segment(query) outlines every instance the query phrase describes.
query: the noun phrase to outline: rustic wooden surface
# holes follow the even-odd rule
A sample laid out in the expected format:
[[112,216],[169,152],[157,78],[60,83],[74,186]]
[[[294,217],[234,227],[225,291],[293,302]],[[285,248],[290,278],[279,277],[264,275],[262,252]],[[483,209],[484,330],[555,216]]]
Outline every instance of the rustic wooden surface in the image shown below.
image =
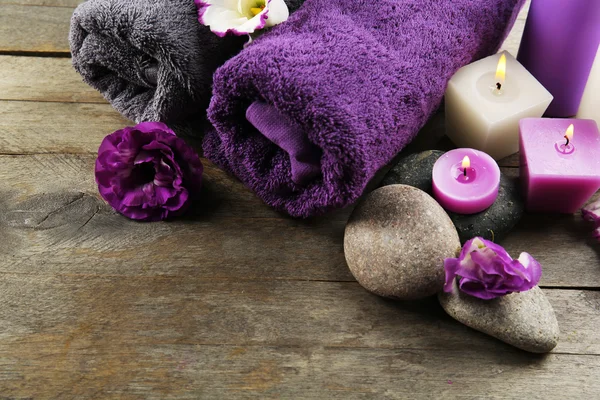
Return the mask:
[[[315,398],[319,399],[414,398],[524,398],[531,399],[596,398],[600,392],[600,248],[589,239],[590,229],[578,216],[527,215],[504,244],[513,254],[528,250],[545,265],[542,284],[562,326],[560,345],[547,356],[529,355],[459,324],[446,316],[434,298],[412,303],[391,302],[369,294],[354,281],[345,264],[342,245],[345,222],[351,210],[341,210],[327,217],[303,221],[290,219],[266,207],[242,185],[207,162],[204,195],[185,219],[155,224],[136,223],[116,214],[98,198],[93,175],[94,154],[103,136],[128,123],[71,70],[66,35],[70,13],[80,0],[0,0],[0,303],[0,399],[144,399]],[[504,47],[515,53],[523,27],[525,10]],[[518,159],[513,156],[501,161],[504,173],[518,176]],[[443,134],[443,118],[437,116],[426,129],[432,136]]]

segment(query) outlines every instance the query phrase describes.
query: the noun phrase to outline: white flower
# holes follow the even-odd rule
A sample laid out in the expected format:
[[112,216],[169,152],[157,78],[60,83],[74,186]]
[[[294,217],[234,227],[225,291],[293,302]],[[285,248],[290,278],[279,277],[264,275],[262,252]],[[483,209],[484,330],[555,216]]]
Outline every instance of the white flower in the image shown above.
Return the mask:
[[199,10],[199,21],[204,25],[209,26],[212,32],[222,37],[230,32],[236,35],[245,35],[253,33],[257,30],[267,27],[271,27],[286,21],[289,16],[289,11],[286,3],[282,0],[195,0]]

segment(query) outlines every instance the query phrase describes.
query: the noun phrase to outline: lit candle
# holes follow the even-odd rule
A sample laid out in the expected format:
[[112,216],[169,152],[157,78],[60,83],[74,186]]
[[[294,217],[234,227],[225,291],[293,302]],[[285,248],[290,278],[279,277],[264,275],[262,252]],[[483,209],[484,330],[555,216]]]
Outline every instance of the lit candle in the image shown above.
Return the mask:
[[474,214],[485,210],[493,204],[498,195],[500,180],[500,170],[497,163],[487,154],[473,149],[457,149],[448,152],[441,156],[434,165],[432,174],[433,182],[433,194],[437,201],[447,210],[461,214]]
[[577,116],[577,118],[584,119],[594,119],[600,125],[600,96],[598,95],[600,92],[600,48],[599,46],[595,60],[586,85]]
[[447,135],[459,147],[470,147],[486,152],[495,159],[501,159],[518,151],[518,142],[519,120],[528,117],[541,117],[552,100],[551,94],[520,64],[507,52],[480,60],[462,68],[450,80],[446,93],[445,102]]
[[546,116],[559,117],[571,117],[577,113],[584,90],[600,40],[600,0],[532,0],[518,55],[518,61],[539,80],[554,97],[554,101],[550,105],[546,112]]
[[600,134],[596,123],[592,120],[564,119],[545,119],[531,118],[520,121],[520,167],[521,179],[526,197],[526,207],[529,211],[546,212],[574,213],[581,208],[600,187]]

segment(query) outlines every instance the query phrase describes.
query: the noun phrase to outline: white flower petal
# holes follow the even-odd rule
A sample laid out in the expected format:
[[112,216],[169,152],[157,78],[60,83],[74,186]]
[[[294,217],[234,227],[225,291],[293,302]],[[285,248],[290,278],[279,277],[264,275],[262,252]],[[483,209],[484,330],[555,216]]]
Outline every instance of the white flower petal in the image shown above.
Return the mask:
[[239,33],[254,33],[257,29],[261,29],[264,27],[263,24],[262,17],[263,13],[261,13],[251,19],[247,20],[242,24],[235,28],[235,31]]
[[266,27],[271,27],[286,21],[289,17],[289,10],[284,0],[268,0],[266,9],[268,9],[268,18],[266,22]]
[[[209,26],[211,30],[219,36],[223,36],[230,31],[237,35],[241,35],[253,33],[258,29],[266,27],[270,27],[285,21],[289,16],[289,11],[286,4],[283,0],[203,0],[206,5],[200,20],[205,25]],[[256,9],[260,9],[261,7],[265,7],[262,11],[255,15]]]

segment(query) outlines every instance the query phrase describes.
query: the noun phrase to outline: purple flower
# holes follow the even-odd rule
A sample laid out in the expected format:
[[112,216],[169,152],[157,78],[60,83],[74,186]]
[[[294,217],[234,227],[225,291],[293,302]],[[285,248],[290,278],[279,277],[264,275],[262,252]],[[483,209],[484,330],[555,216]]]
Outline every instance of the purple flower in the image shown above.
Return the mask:
[[529,290],[537,285],[542,275],[541,265],[529,253],[522,253],[517,260],[513,260],[501,246],[479,237],[470,240],[464,245],[459,258],[448,258],[443,261],[446,275],[445,292],[451,292],[455,277],[459,277],[459,289],[472,296],[486,300],[506,295],[515,292],[521,292]]
[[582,209],[582,217],[585,219],[594,223],[595,228],[593,232],[593,237],[600,241],[600,200],[595,201]]
[[197,154],[165,124],[157,122],[143,122],[134,127],[126,127],[107,136],[100,145],[95,170],[96,179],[101,196],[118,212],[132,219],[150,221],[156,221],[182,214],[187,208],[191,200],[191,196],[198,193],[201,187],[203,167]]

